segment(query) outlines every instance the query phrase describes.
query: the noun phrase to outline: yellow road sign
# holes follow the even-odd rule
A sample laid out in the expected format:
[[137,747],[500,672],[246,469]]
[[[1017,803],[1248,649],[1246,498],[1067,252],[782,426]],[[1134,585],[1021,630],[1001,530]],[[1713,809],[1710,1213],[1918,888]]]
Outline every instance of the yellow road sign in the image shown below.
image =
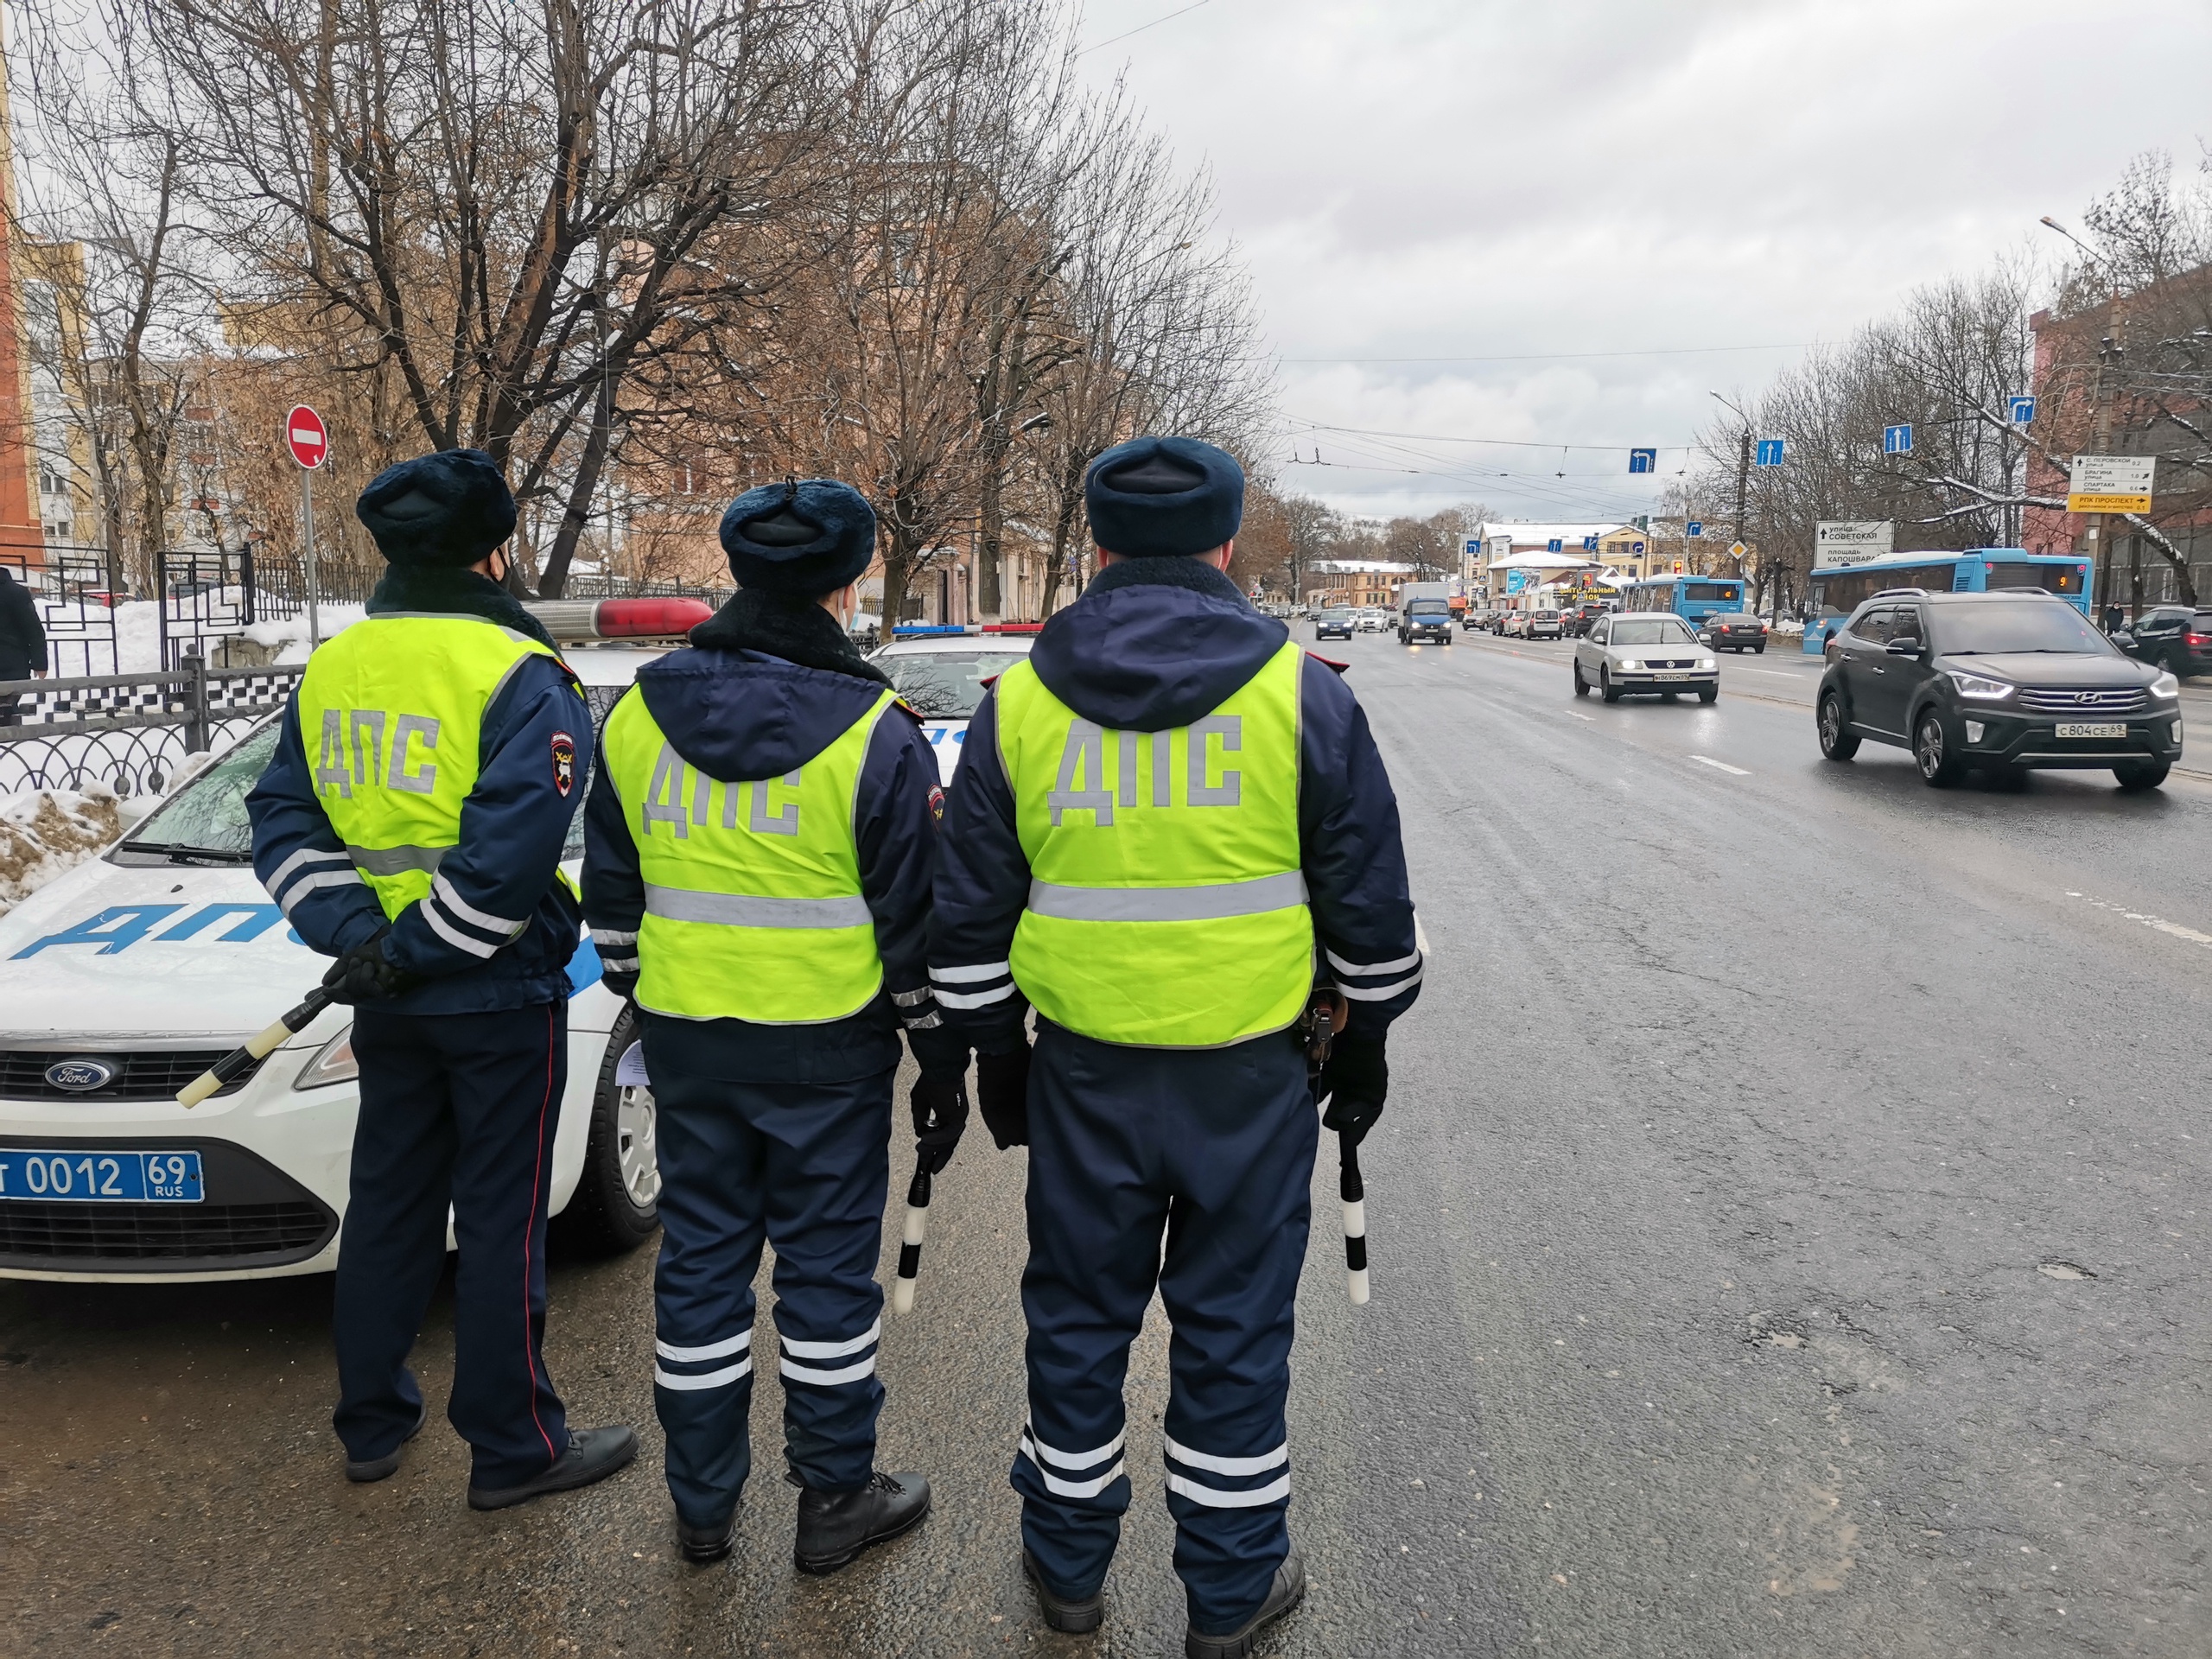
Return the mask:
[[2152,506],[2155,461],[2153,457],[2115,456],[2076,456],[2073,462],[2066,509],[2071,513],[2147,512]]

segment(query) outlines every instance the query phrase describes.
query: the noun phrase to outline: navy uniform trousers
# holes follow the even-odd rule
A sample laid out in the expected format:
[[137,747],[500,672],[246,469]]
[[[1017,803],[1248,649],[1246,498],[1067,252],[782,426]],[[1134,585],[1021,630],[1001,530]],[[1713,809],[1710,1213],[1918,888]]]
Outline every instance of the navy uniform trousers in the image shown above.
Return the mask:
[[1041,1020],[1028,1089],[1030,1148],[1027,1207],[1031,1255],[1023,1278],[1030,1413],[1012,1476],[1023,1501],[1023,1538],[1048,1586],[1065,1596],[1088,1596],[1103,1581],[1131,1496],[1123,1459],[1127,1357],[1156,1284],[1173,1326],[1165,1451],[1167,1503],[1179,1531],[1174,1559],[1197,1629],[1235,1630],[1258,1610],[1288,1548],[1289,1463],[1285,1413],[1295,1294],[1307,1242],[1317,1121],[1302,1049],[1285,1033],[1217,1050],[1157,1050],[1099,1044]]
[[534,1479],[569,1447],[563,1408],[543,1366],[542,1348],[546,1305],[544,1248],[552,1150],[567,1075],[567,1006],[553,1002],[508,1011],[408,1016],[359,1008],[352,1033],[361,1096],[334,1291],[334,1324],[342,1397],[333,1421],[351,1459],[368,1461],[396,1450],[422,1410],[422,1393],[405,1363],[443,1268],[449,1204],[457,1242],[454,1381],[447,1416],[473,1449],[472,1485],[502,1489]]
[[887,1190],[893,1069],[839,1083],[741,1082],[683,1072],[656,1048],[650,1019],[645,1043],[656,1109],[663,1237],[656,1278],[655,1409],[664,1433],[666,1478],[679,1517],[691,1525],[715,1526],[733,1511],[751,1469],[749,1418],[755,1364],[753,1281],[766,1240],[776,1251],[773,1280],[787,1466],[810,1489],[856,1491],[870,1480],[883,1389],[875,1371],[882,1294],[875,1277]]

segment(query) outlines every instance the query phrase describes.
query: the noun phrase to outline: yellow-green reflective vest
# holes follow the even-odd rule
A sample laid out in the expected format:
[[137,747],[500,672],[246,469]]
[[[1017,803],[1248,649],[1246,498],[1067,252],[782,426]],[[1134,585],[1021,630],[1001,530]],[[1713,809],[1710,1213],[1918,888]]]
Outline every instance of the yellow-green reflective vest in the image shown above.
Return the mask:
[[1109,730],[1081,717],[1049,690],[1027,660],[1006,671],[997,683],[998,743],[1033,880],[1009,957],[1012,977],[1045,1017],[1097,1041],[1154,1047],[1221,1047],[1292,1025],[1312,987],[1313,935],[1302,872],[1297,810],[1300,649],[1287,643],[1259,672],[1209,715],[1185,728],[1149,734]]
[[461,810],[480,775],[480,736],[486,710],[516,668],[532,655],[561,659],[544,643],[486,620],[466,615],[391,613],[365,618],[314,651],[300,683],[297,706],[302,746],[313,758],[315,790],[326,814],[390,919],[429,894],[439,862],[458,844]]
[[871,734],[896,695],[886,689],[866,715],[818,754],[782,778],[728,783],[688,765],[666,738],[638,692],[625,694],[606,721],[602,748],[607,775],[629,818],[645,889],[645,912],[639,932],[639,1005],[655,1013],[696,1020],[733,1018],[763,1024],[818,1024],[853,1015],[872,1001],[883,981],[872,914],[862,893],[854,825],[855,798]]

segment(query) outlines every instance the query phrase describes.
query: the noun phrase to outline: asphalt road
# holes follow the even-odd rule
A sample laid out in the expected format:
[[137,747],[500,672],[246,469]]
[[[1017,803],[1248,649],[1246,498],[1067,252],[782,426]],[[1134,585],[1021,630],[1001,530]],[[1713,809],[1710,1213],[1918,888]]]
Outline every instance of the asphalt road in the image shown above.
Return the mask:
[[[2212,950],[2212,784],[2180,772],[2157,795],[2121,797],[2105,774],[2040,774],[2023,787],[1928,791],[1901,750],[1821,763],[1810,729],[1811,667],[1783,652],[1725,661],[1717,706],[1573,699],[1563,646],[1476,640],[1407,651],[1386,635],[1341,646],[1396,781],[1432,961],[1424,996],[1394,1043],[1392,1107],[1366,1149],[1375,1301],[1346,1305],[1325,1145],[1293,1389],[1294,1522],[1313,1589],[1268,1650],[1284,1655],[2010,1656],[2212,1653],[2203,1203],[2212,1134],[2199,1109]],[[1183,1626],[1156,1458],[1166,1346],[1155,1322],[1133,1363],[1130,1466],[1138,1489],[1099,1638],[1045,1632],[1019,1577],[1007,1466],[1020,1421],[1019,1156],[995,1154],[979,1128],[939,1185],[919,1311],[887,1334],[883,1462],[933,1476],[939,1507],[924,1529],[828,1580],[799,1580],[788,1563],[792,1494],[772,1479],[775,1389],[755,1409],[767,1446],[730,1563],[698,1572],[677,1560],[651,1417],[650,1255],[557,1267],[548,1354],[575,1418],[645,1426],[641,1465],[603,1486],[488,1518],[464,1508],[465,1452],[437,1418],[391,1482],[347,1487],[328,1428],[327,1284],[0,1289],[0,1652],[38,1654],[1173,1654]],[[451,1339],[434,1329],[420,1357],[434,1405],[442,1405]]]

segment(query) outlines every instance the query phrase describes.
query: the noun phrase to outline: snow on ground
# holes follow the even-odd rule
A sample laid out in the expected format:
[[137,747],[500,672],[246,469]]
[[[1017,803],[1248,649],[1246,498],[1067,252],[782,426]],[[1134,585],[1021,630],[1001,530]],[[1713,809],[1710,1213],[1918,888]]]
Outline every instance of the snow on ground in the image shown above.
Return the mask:
[[[303,664],[308,658],[308,619],[303,615],[258,622],[241,631],[243,639],[264,646],[283,646],[274,660],[280,664]],[[319,620],[321,637],[325,641],[364,618],[365,612],[363,604],[327,602],[321,604]]]
[[124,802],[105,784],[89,780],[81,791],[29,791],[0,797],[0,915],[40,887],[103,849],[121,835],[136,804]]

